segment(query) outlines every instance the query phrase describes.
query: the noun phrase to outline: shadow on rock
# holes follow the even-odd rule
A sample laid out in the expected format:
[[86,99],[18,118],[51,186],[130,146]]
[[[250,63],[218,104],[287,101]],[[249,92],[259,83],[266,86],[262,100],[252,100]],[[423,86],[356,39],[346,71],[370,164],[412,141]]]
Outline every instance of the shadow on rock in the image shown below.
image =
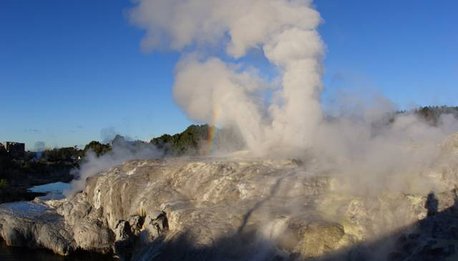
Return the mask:
[[451,207],[439,212],[438,209],[439,202],[434,193],[429,193],[426,200],[425,207],[427,210],[427,216],[423,219],[407,227],[401,229],[378,239],[368,242],[361,243],[316,259],[329,261],[333,260],[354,261],[377,260],[408,261],[421,261],[458,260],[458,217],[457,198],[455,194],[455,204]]
[[458,215],[457,200],[455,196],[455,203],[452,207],[438,212],[438,201],[434,193],[429,194],[425,206],[428,214],[425,218],[409,226],[372,241],[364,242],[330,253],[320,257],[306,258],[299,254],[281,250],[275,243],[260,237],[256,229],[248,227],[240,231],[218,239],[208,244],[199,244],[190,234],[184,233],[178,235],[162,234],[157,237],[151,242],[135,249],[130,260],[322,260],[329,261],[333,260],[354,261],[377,260],[411,261],[416,260],[424,261],[431,260],[458,260]]
[[[197,244],[194,238],[188,234],[182,234],[170,240],[165,237],[158,238],[154,242],[132,256],[132,260],[288,260],[287,254],[279,252],[268,240],[263,240],[256,236],[256,230],[249,230],[248,228],[242,233],[238,233],[218,239],[210,245],[201,245]],[[147,255],[148,259],[144,259]]]

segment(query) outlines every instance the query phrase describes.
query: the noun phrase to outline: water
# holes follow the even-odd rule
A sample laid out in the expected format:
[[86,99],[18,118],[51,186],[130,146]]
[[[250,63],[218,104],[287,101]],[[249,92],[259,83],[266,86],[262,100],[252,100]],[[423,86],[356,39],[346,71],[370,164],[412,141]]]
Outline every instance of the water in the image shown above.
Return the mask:
[[40,199],[45,200],[56,199],[60,199],[64,198],[64,191],[66,191],[70,189],[70,183],[56,182],[54,183],[50,183],[29,188],[29,191],[34,192],[42,193],[46,193],[48,194],[40,198]]
[[18,202],[11,202],[2,204],[2,211],[5,211],[9,213],[14,213],[15,215],[23,218],[32,219],[45,213],[46,210],[49,209],[47,206],[29,201],[20,201]]

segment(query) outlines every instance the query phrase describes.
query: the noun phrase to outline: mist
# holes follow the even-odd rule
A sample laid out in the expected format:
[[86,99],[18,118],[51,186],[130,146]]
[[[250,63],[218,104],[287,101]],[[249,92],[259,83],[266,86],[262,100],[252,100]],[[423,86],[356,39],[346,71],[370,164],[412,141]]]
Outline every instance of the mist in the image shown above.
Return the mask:
[[39,141],[34,144],[35,158],[39,160],[40,159],[42,155],[44,150],[45,150],[45,143],[41,141]]
[[112,141],[112,150],[98,157],[95,152],[91,150],[87,152],[79,169],[74,169],[73,174],[76,178],[71,182],[71,186],[68,191],[64,191],[64,195],[69,198],[82,191],[86,184],[87,179],[98,174],[102,171],[107,170],[123,163],[126,161],[135,159],[139,160],[154,159],[159,158],[163,156],[163,151],[159,150],[153,145],[148,143],[134,142],[121,138],[119,138]]

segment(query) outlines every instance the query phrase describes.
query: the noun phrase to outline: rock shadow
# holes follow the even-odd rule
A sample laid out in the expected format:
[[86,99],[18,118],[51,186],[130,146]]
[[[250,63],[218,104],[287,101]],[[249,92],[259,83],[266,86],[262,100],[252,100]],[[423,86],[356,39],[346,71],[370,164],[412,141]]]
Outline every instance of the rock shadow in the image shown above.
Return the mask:
[[256,231],[247,228],[242,232],[235,232],[231,235],[219,239],[208,245],[199,245],[191,235],[185,233],[168,242],[164,237],[156,239],[155,241],[142,249],[136,251],[132,259],[136,261],[143,260],[170,260],[174,261],[183,260],[243,260],[247,261],[252,260],[288,260],[287,255],[278,251],[269,240],[264,240],[258,236]]
[[428,194],[425,205],[427,212],[427,216],[411,225],[398,230],[372,241],[364,242],[326,255],[319,258],[308,260],[339,261],[376,261],[380,260],[401,261],[429,261],[452,260],[458,260],[458,205],[456,193],[455,192],[454,205],[439,212],[438,209],[439,201],[433,192]]
[[242,233],[246,226],[252,214],[270,200],[277,194],[280,187],[284,179],[285,179],[293,175],[292,173],[291,173],[278,178],[270,189],[270,192],[268,196],[259,201],[243,215],[242,222],[237,231],[238,233]]
[[458,218],[457,197],[455,197],[455,203],[452,207],[438,212],[438,201],[434,193],[429,194],[425,207],[429,214],[423,219],[411,225],[398,230],[377,239],[357,244],[337,251],[331,252],[319,257],[305,258],[298,253],[293,253],[281,250],[271,240],[262,238],[254,228],[247,226],[242,230],[235,231],[231,234],[216,240],[210,244],[201,245],[190,235],[185,233],[173,238],[166,239],[166,235],[161,236],[149,244],[135,251],[132,260],[264,260],[268,261],[287,260],[351,261],[376,261],[380,260],[407,261],[458,260]]

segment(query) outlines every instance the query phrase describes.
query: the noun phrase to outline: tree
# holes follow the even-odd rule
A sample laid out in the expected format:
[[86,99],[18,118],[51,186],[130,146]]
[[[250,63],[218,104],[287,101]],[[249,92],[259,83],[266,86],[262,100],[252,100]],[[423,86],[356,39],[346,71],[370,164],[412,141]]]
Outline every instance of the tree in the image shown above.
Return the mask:
[[176,134],[172,135],[165,134],[159,137],[151,139],[151,143],[159,148],[164,150],[166,154],[173,155],[177,156],[187,154],[193,154],[198,152],[199,146],[203,141],[207,139],[209,131],[209,127],[206,123],[205,125],[193,125],[189,126],[186,130],[181,133]]
[[43,157],[49,161],[52,162],[74,161],[80,156],[82,156],[83,152],[77,148],[75,147],[66,147],[62,148],[49,150],[45,150],[43,154]]
[[112,149],[110,145],[108,144],[103,144],[97,141],[91,141],[90,143],[86,145],[83,151],[85,152],[83,153],[87,153],[88,150],[91,150],[95,152],[97,156],[100,156],[108,152]]
[[0,190],[2,190],[8,187],[8,181],[5,179],[0,179]]

